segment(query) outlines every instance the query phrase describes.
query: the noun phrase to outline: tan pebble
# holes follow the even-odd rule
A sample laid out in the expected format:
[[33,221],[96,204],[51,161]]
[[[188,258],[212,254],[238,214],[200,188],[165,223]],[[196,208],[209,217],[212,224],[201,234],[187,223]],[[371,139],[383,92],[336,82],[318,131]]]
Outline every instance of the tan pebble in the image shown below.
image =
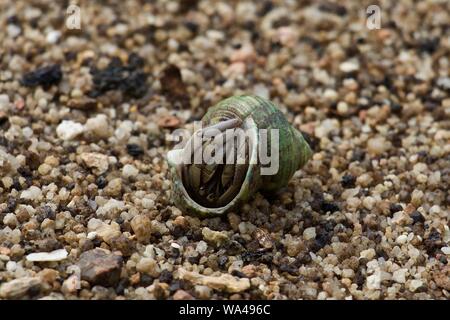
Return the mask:
[[254,265],[250,264],[251,265],[247,265],[243,267],[242,266],[241,272],[244,274],[249,278],[251,278],[255,276],[256,274],[256,269]]
[[173,299],[176,300],[194,300],[194,297],[187,292],[183,290],[179,289],[180,290],[177,290],[173,296]]
[[138,215],[133,218],[131,222],[131,226],[139,242],[147,242],[150,238],[152,230],[151,222],[149,217],[145,215]]

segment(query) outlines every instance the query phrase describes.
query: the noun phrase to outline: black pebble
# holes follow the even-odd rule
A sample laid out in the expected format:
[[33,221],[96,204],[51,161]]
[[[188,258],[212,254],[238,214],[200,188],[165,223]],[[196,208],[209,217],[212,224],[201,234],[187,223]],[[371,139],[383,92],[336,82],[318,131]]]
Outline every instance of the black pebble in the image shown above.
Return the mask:
[[219,267],[223,269],[226,265],[226,264],[228,261],[228,257],[224,255],[221,255],[218,259],[218,263]]
[[131,156],[136,157],[142,155],[144,152],[141,146],[140,146],[136,144],[127,144],[127,151]]
[[360,149],[355,149],[353,152],[352,158],[351,161],[358,161],[360,162],[364,160],[366,154],[364,150]]
[[20,22],[17,16],[15,15],[11,15],[13,16],[9,16],[6,21],[8,25],[9,24],[20,25]]
[[346,174],[342,177],[341,184],[344,188],[354,188],[355,186],[356,177],[353,176],[349,174]]
[[32,177],[32,173],[30,169],[28,167],[24,166],[17,168],[17,172],[25,178],[30,178]]
[[339,16],[343,16],[347,14],[347,10],[346,7],[336,3],[330,2],[326,1],[328,2],[323,2],[323,3],[319,5],[319,10],[323,12],[328,12],[326,13],[334,14]]
[[198,264],[200,259],[200,256],[198,255],[196,256],[191,256],[187,258],[188,262],[194,265]]
[[111,90],[120,90],[126,95],[133,98],[139,98],[145,95],[147,91],[147,74],[141,70],[144,64],[144,60],[136,54],[132,53],[128,59],[128,65],[123,65],[120,59],[116,57],[113,58],[105,69],[100,70],[94,67],[90,71],[94,87],[89,95],[93,97],[97,97]]
[[50,220],[54,220],[56,219],[56,215],[55,211],[49,206],[45,205],[42,208],[42,212],[45,218],[52,219]]
[[149,285],[153,284],[154,280],[151,276],[142,273],[140,276],[140,285],[145,286],[143,287],[151,286]]
[[292,275],[296,275],[298,272],[298,268],[291,264],[282,264],[279,269],[282,272],[287,272]]
[[197,23],[190,21],[186,21],[184,24],[185,27],[191,32],[195,34],[198,32],[199,26]]
[[123,295],[125,291],[125,289],[129,284],[129,280],[126,278],[122,278],[119,283],[115,289],[117,295]]
[[17,205],[17,200],[11,196],[8,196],[7,205],[7,206],[4,212],[14,212],[15,209]]
[[430,39],[426,39],[420,42],[419,45],[419,51],[424,52],[430,53],[431,54],[435,52],[439,46],[440,40],[439,38],[432,38]]
[[96,179],[96,183],[99,189],[103,189],[107,184],[107,181],[105,177],[104,176],[100,176]]
[[413,220],[413,224],[420,223],[424,223],[425,221],[425,219],[422,214],[418,211],[414,211],[410,216]]
[[168,283],[172,282],[173,278],[172,272],[170,272],[167,270],[162,270],[161,275],[160,273],[159,281],[162,282]]
[[241,278],[246,278],[246,275],[240,271],[236,270],[234,270],[230,273],[234,276]]
[[390,213],[393,214],[404,209],[403,208],[401,205],[397,204],[390,204]]
[[393,114],[397,114],[397,115],[401,114],[402,110],[403,109],[401,105],[397,103],[393,103],[390,105],[390,109]]
[[179,249],[172,247],[171,250],[171,257],[175,259],[176,259],[180,256],[180,252]]
[[183,236],[184,232],[183,228],[182,227],[177,225],[177,226],[174,227],[171,233],[172,234],[174,238],[178,238],[182,236]]
[[29,87],[33,87],[41,85],[45,88],[49,88],[50,86],[58,84],[62,78],[62,74],[61,67],[59,64],[56,64],[40,68],[39,68],[24,75],[21,81],[22,85]]
[[326,213],[328,212],[332,213],[336,211],[339,211],[339,206],[332,202],[324,201],[322,201],[321,205],[321,209],[322,213]]
[[259,16],[264,16],[271,11],[274,7],[274,5],[272,1],[264,1],[263,5],[261,9],[258,13]]
[[307,253],[303,254],[300,254],[296,259],[294,263],[295,265],[299,267],[306,264],[310,263],[312,260],[311,256]]

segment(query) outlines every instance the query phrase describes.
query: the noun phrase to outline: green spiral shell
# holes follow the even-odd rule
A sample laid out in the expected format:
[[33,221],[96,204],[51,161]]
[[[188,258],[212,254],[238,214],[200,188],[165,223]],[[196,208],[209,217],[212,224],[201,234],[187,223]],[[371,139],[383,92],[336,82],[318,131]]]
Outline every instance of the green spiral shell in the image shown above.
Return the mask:
[[175,150],[168,153],[168,161],[171,171],[173,183],[172,190],[172,198],[175,205],[185,212],[202,216],[217,216],[231,211],[247,201],[259,190],[274,191],[287,185],[293,174],[305,164],[313,154],[311,149],[300,132],[291,126],[277,107],[269,100],[254,95],[244,95],[227,98],[209,109],[202,120],[203,126],[210,126],[225,120],[236,118],[242,120],[255,139],[256,143],[250,151],[250,157],[255,157],[257,153],[257,146],[259,141],[258,129],[278,129],[279,135],[279,171],[273,175],[260,175],[260,163],[250,163],[238,194],[225,206],[212,208],[204,207],[193,200],[189,195],[180,176],[178,165],[173,160],[176,155]]

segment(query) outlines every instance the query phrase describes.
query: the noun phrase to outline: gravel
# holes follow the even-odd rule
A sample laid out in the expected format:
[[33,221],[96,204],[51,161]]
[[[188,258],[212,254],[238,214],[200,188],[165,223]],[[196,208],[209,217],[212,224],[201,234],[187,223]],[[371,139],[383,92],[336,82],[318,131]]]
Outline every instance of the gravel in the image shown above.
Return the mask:
[[[450,9],[449,2],[382,2],[382,29],[366,29],[366,7],[371,4],[359,1],[306,3],[271,1],[216,2],[204,1],[123,1],[114,5],[82,2],[82,30],[65,29],[62,3],[44,0],[37,5],[20,0],[0,5],[0,22],[5,31],[0,34],[0,295],[4,299],[449,299],[450,209],[450,109],[449,86],[450,70],[448,28]],[[186,215],[171,203],[171,179],[165,157],[175,143],[169,139],[176,128],[192,128],[192,122],[201,118],[210,106],[229,96],[252,92],[275,102],[294,126],[304,133],[315,152],[308,164],[294,175],[287,187],[274,194],[258,194],[236,211],[223,217],[203,218]]]

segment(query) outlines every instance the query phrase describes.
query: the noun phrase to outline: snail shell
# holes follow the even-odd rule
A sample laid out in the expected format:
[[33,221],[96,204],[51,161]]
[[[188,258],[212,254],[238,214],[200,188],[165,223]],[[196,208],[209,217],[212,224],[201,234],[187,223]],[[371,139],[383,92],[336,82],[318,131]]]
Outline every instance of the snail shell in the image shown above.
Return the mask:
[[[292,175],[306,163],[312,155],[312,151],[300,132],[291,126],[284,116],[272,102],[257,96],[245,95],[230,97],[211,107],[202,119],[202,124],[207,128],[212,127],[225,129],[238,127],[243,128],[250,138],[251,143],[247,145],[249,149],[246,164],[236,164],[234,168],[222,164],[221,170],[222,178],[218,178],[222,185],[227,170],[232,171],[234,175],[231,183],[216,188],[217,182],[211,184],[213,198],[216,193],[217,199],[202,199],[202,197],[211,195],[203,189],[211,182],[209,178],[203,181],[197,177],[199,167],[180,165],[180,158],[183,154],[184,149],[175,149],[168,152],[168,161],[173,179],[172,198],[176,206],[185,212],[202,216],[216,216],[229,212],[248,200],[259,190],[271,192],[286,186]],[[258,146],[262,140],[258,129],[278,129],[279,139],[279,164],[278,171],[272,175],[262,175],[260,170],[262,165],[257,159],[258,155]],[[217,167],[213,167],[212,171],[216,172]],[[208,172],[208,166],[203,167]]]

